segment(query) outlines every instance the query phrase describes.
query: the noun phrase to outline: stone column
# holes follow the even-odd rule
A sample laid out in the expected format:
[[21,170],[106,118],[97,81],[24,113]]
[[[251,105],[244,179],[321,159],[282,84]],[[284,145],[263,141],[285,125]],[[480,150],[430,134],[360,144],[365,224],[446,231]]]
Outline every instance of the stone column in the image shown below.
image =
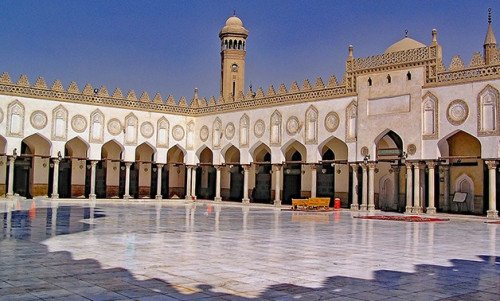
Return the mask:
[[155,199],[160,200],[162,199],[162,171],[164,164],[157,164],[157,190],[156,194]]
[[413,164],[414,168],[414,183],[413,181],[414,186],[413,191],[414,195],[414,199],[413,204],[414,204],[412,212],[416,214],[418,214],[422,213],[421,199],[420,192],[420,163],[415,163]]
[[448,212],[450,208],[449,201],[450,203],[450,167],[449,165],[441,166],[442,170],[443,168],[444,180],[443,186],[444,190],[444,194],[443,211]]
[[393,170],[394,188],[394,199],[396,203],[396,207],[398,211],[398,213],[401,207],[399,201],[400,178],[400,166],[398,165],[392,165],[391,168]]
[[192,171],[192,167],[186,165],[186,180],[185,187],[186,193],[185,198],[186,200],[190,200],[191,198],[191,181]]
[[429,170],[429,174],[428,181],[429,181],[428,186],[428,193],[429,199],[428,206],[426,209],[427,214],[434,214],[436,213],[435,202],[435,167],[436,163],[433,161],[428,161],[427,164]]
[[413,198],[412,183],[413,178],[412,171],[412,163],[408,162],[406,164],[405,162],[406,168],[406,204],[405,213],[407,214],[411,214],[412,212],[412,196]]
[[90,186],[90,190],[89,199],[96,199],[95,187],[96,185],[96,166],[98,162],[99,161],[93,160],[91,162],[91,173]]
[[312,164],[311,167],[311,198],[315,198],[317,193],[317,166],[316,164]]
[[368,208],[367,206],[368,211],[374,211],[375,209],[375,205],[374,200],[375,194],[374,189],[375,173],[376,163],[374,162],[370,162],[369,164],[368,162],[369,174],[369,184],[368,191],[369,189],[368,196]]
[[221,172],[222,166],[215,166],[216,172],[216,189],[214,201],[216,202],[220,202],[221,200]]
[[495,219],[498,218],[498,212],[496,206],[496,172],[497,162],[495,161],[485,161],[488,167],[489,179],[489,203],[487,213],[487,218]]
[[132,164],[131,162],[125,162],[126,171],[125,178],[125,190],[123,198],[124,199],[126,200],[131,198],[130,193],[130,168]]
[[358,164],[354,163],[349,165],[352,167],[353,172],[352,173],[352,199],[351,210],[355,211],[359,210],[358,188],[358,174],[357,176],[358,168]]
[[16,156],[9,156],[8,158],[9,170],[8,179],[8,183],[7,198],[10,198],[14,196],[14,190],[13,192],[14,182],[14,172]]
[[275,196],[274,205],[277,206],[281,206],[281,200],[280,196],[281,192],[281,182],[280,171],[282,166],[281,164],[277,164],[272,167],[274,167],[275,183]]
[[58,186],[59,168],[59,158],[54,158],[52,159],[53,163],[53,178],[52,193],[51,198],[54,199],[58,199],[59,197],[58,190]]
[[367,166],[366,164],[361,164],[362,172],[362,200],[360,208],[360,210],[365,211],[367,210],[368,190],[368,183]]
[[194,166],[192,167],[191,184],[191,196],[193,201],[197,199],[196,194],[196,166]]
[[250,202],[250,200],[248,196],[249,177],[249,173],[250,165],[243,165],[244,175],[243,195],[243,197],[242,204],[249,204]]

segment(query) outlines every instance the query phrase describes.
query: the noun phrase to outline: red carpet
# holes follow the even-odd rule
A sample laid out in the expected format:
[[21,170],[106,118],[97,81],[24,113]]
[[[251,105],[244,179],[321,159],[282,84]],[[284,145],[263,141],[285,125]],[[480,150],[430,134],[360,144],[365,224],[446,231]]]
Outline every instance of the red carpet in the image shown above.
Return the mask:
[[398,216],[377,215],[373,216],[358,216],[353,218],[357,218],[363,219],[380,220],[399,221],[408,222],[434,222],[445,221],[449,221],[449,219],[438,218],[434,218],[417,216]]
[[500,221],[488,221],[490,222],[486,222],[484,223],[493,224],[500,224]]

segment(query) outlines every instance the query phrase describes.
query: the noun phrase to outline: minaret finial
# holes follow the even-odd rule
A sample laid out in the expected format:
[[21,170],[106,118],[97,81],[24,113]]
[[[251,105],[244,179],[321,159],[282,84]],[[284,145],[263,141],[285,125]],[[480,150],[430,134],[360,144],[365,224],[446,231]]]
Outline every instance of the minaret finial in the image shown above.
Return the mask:
[[236,16],[236,11],[237,10],[233,9],[233,16]]
[[490,7],[488,10],[488,22],[490,25],[492,20],[491,15],[492,10]]
[[405,37],[408,37],[408,30],[405,30]]

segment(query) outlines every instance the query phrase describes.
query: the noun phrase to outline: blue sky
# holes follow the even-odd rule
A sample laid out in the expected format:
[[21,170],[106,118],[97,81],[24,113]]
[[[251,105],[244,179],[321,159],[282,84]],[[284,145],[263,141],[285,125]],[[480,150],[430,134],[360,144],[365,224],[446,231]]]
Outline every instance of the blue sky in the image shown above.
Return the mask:
[[487,8],[493,7],[493,29],[500,35],[500,8],[497,1],[322,1],[318,0],[300,1],[259,0],[255,1],[173,1],[81,0],[26,1],[2,0],[0,4],[0,72],[7,71],[16,82],[20,74],[28,74],[31,84],[42,75],[50,86],[55,79],[61,79],[66,88],[71,81],[76,81],[81,89],[87,82],[95,87],[106,86],[111,93],[118,86],[125,92],[133,88],[138,96],[145,90],[152,96],[159,91],[165,99],[170,94],[178,100],[182,95],[191,100],[195,86],[199,88],[200,96],[219,96],[220,56],[218,32],[234,9],[250,32],[247,44],[246,86],[252,83],[255,88],[261,86],[266,90],[271,83],[277,89],[282,82],[288,87],[293,80],[300,83],[307,77],[312,82],[320,75],[325,82],[332,73],[340,80],[343,74],[348,45],[353,44],[355,58],[383,53],[388,46],[404,37],[404,31],[409,30],[409,36],[425,44],[430,44],[432,28],[438,29],[438,42],[443,46],[444,64],[448,66],[452,56],[458,53],[467,65],[474,51],[481,51],[487,27]]

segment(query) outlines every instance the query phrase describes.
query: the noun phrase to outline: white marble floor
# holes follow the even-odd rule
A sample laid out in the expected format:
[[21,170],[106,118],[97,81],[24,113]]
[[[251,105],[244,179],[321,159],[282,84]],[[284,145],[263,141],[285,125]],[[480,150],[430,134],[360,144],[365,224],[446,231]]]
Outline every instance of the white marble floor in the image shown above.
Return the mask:
[[93,207],[66,203],[25,206],[19,210],[0,214],[0,220],[3,224],[3,236],[0,241],[0,300],[119,300],[124,299],[147,300],[195,300],[199,299],[250,300],[496,300],[500,299],[500,243],[497,232],[500,226],[473,219],[452,219],[446,222],[416,223],[356,219],[349,211],[321,213],[294,212],[248,206],[159,202],[142,203],[98,203]]

